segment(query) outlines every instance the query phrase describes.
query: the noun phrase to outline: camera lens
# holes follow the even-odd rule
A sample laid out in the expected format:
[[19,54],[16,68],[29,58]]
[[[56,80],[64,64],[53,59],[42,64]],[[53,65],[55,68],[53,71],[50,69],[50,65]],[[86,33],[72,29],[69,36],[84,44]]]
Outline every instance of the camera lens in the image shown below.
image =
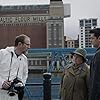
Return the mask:
[[9,92],[9,93],[10,96],[14,96],[16,94],[13,92]]

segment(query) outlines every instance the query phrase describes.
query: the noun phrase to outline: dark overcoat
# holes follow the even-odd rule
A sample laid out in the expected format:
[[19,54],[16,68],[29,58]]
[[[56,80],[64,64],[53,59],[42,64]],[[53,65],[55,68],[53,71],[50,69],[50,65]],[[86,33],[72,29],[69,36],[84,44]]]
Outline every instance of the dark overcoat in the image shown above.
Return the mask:
[[100,48],[98,48],[94,56],[90,65],[90,100],[100,100]]

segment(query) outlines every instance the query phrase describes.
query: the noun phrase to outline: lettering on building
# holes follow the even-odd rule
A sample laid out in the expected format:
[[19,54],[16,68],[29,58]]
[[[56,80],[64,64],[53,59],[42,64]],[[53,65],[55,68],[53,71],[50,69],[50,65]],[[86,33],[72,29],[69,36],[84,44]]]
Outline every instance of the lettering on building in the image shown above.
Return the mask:
[[39,23],[46,22],[48,18],[47,16],[15,16],[17,17],[13,16],[11,17],[9,16],[5,17],[0,17],[0,24],[11,24],[24,23]]

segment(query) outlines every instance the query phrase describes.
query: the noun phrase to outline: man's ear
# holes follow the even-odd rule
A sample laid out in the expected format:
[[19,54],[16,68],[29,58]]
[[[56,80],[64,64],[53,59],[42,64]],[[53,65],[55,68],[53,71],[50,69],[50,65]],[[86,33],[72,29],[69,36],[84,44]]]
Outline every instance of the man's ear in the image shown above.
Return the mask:
[[18,45],[22,45],[21,41],[20,43],[19,41]]

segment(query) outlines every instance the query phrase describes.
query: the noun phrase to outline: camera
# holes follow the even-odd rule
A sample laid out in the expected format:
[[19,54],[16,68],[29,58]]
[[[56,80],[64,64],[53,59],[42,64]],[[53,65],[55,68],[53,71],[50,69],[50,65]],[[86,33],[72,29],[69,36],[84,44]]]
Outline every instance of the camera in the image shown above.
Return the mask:
[[22,81],[17,77],[16,77],[11,84],[10,88],[8,90],[8,94],[11,96],[13,96],[17,94],[23,89],[24,89],[24,86]]

